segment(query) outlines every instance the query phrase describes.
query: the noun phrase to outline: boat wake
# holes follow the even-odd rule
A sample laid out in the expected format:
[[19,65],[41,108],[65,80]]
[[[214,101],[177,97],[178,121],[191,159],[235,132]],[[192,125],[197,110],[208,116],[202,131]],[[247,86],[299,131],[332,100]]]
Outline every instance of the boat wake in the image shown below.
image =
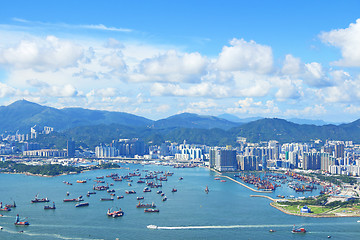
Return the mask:
[[164,226],[148,225],[147,228],[150,229],[157,230],[155,229],[162,230],[184,230],[189,229],[187,230],[196,229],[223,229],[242,228],[258,228],[285,227],[290,227],[293,225],[287,225],[289,224],[285,225],[236,225],[220,226],[222,225],[216,226],[180,226],[170,227]]

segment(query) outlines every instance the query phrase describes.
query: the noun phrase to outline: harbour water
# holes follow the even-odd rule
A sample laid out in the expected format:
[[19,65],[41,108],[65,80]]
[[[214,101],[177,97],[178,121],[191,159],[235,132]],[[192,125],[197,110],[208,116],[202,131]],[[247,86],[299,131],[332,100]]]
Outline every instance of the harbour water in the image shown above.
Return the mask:
[[[0,239],[98,239],[235,239],[324,239],[330,236],[334,239],[360,239],[360,218],[309,218],[287,215],[270,206],[270,200],[263,198],[255,198],[249,197],[253,192],[230,180],[223,182],[214,180],[216,174],[204,168],[181,168],[177,169],[166,166],[131,164],[121,165],[130,169],[112,169],[91,171],[75,175],[62,176],[49,178],[16,174],[0,174],[0,200],[5,204],[12,204],[15,200],[17,207],[8,212],[0,212],[0,226],[4,228],[0,232]],[[139,168],[141,174],[146,174],[141,170],[158,171],[171,171],[175,174],[162,183],[163,187],[147,193],[141,192],[146,185],[136,183],[138,177],[133,177],[132,186],[128,186],[128,181],[116,182],[106,177],[102,180],[115,184],[109,189],[115,189],[116,196],[124,195],[124,199],[114,199],[114,201],[99,201],[103,197],[110,197],[106,191],[99,191],[87,198],[86,193],[92,190],[96,176],[105,176],[115,172],[121,176],[134,171]],[[137,196],[144,196],[144,203],[155,203],[160,213],[144,213],[143,209],[136,208]],[[278,195],[299,197],[304,195],[284,186],[271,193],[263,194],[274,198]],[[80,194],[84,197],[85,202],[89,202],[89,207],[75,208],[75,202],[63,203],[64,198],[77,198]],[[110,208],[121,208],[125,213],[123,217],[113,218],[106,216],[106,211]],[[30,226],[14,226],[16,214],[30,222]],[[304,234],[292,234],[291,229],[294,224],[305,227],[308,232]],[[30,203],[37,193],[40,198],[46,197],[50,199],[50,203]],[[54,200],[57,210],[44,210],[44,205],[51,205]],[[161,201],[162,197],[155,192],[160,189],[167,195],[167,201]],[[137,194],[126,195],[125,190],[135,190]],[[147,225],[157,225],[158,229],[148,229]],[[76,180],[87,179],[87,183],[76,183]],[[207,185],[210,191],[207,195],[204,190]],[[178,191],[173,194],[170,190],[175,187]],[[65,185],[63,181],[70,182],[74,185]],[[270,233],[270,228],[276,232]],[[68,191],[70,196],[65,196]],[[307,192],[311,195],[316,193]],[[183,176],[183,180],[178,179]]]

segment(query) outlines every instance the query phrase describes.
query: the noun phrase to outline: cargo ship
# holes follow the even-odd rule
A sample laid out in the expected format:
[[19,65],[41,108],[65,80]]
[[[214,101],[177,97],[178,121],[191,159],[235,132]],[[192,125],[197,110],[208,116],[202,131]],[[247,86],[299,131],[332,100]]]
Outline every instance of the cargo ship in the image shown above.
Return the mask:
[[44,206],[44,210],[48,210],[52,209],[55,210],[56,209],[55,204],[53,201],[53,206],[47,205]]
[[136,207],[139,208],[154,208],[157,206],[153,203],[149,204],[143,204],[139,202]]
[[124,213],[121,209],[121,208],[118,210],[116,210],[111,212],[110,209],[108,209],[107,214],[107,216],[112,217],[114,218],[123,216],[124,214]]
[[48,202],[49,202],[49,199],[47,198],[40,198],[42,199],[38,198],[38,194],[37,196],[36,194],[35,199],[31,200],[31,203]]
[[83,202],[85,203],[79,203],[74,206],[76,207],[80,207],[89,206],[89,203],[87,202]]

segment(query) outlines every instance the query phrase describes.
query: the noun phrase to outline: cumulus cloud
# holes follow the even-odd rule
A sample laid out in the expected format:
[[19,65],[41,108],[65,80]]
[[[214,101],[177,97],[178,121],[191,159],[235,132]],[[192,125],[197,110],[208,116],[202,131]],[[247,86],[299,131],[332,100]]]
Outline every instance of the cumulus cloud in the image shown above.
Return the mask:
[[260,73],[267,73],[271,71],[273,66],[273,56],[271,47],[263,45],[258,44],[253,41],[248,42],[243,39],[237,39],[235,38],[229,42],[231,46],[224,46],[220,54],[217,62],[217,66],[220,70],[227,71],[240,71],[244,70],[249,71],[254,71]]
[[343,58],[339,60],[332,63],[335,65],[347,67],[359,67],[360,65],[360,19],[357,19],[355,23],[351,23],[348,28],[343,29],[339,29],[333,30],[329,32],[324,32],[319,35],[320,38],[323,42],[339,48],[341,51],[342,57]]
[[281,72],[286,75],[297,75],[300,73],[301,69],[301,61],[300,59],[295,57],[290,54],[287,54],[285,57],[285,58]]
[[23,40],[15,46],[13,47],[4,48],[0,49],[0,64],[5,64],[17,68],[31,68],[38,71],[53,70],[74,66],[76,66],[78,61],[83,55],[83,51],[82,47],[69,41],[61,40],[53,36],[48,36],[44,39]]
[[13,88],[7,85],[0,82],[0,98],[8,97],[15,94],[16,93],[16,89]]
[[49,87],[49,83],[48,85],[46,82],[36,79],[29,79],[25,81],[27,82],[26,83],[33,87],[40,88]]
[[186,53],[181,55],[175,51],[171,50],[164,54],[151,58],[146,59],[142,61],[139,65],[139,72],[142,76],[135,76],[132,80],[138,81],[142,81],[149,80],[147,81],[168,82],[199,82],[202,75],[205,71],[207,66],[208,60],[200,54],[196,52],[194,53]]
[[106,55],[102,58],[101,63],[102,66],[106,66],[114,69],[118,71],[123,72],[127,70],[127,66],[124,60],[124,58],[122,52],[118,50],[112,52],[111,53]]
[[53,97],[61,97],[59,98],[66,97],[73,97],[77,96],[78,92],[71,84],[67,84],[64,86],[52,86],[45,88],[42,89],[41,92],[42,95]]
[[224,110],[228,113],[233,114],[237,114],[237,113],[254,115],[255,114],[275,114],[280,112],[279,108],[276,105],[273,100],[269,100],[265,102],[260,101],[256,101],[255,102],[253,98],[247,98],[237,101],[235,104],[236,107],[231,107]]
[[194,84],[186,88],[182,87],[178,84],[172,84],[154,83],[151,88],[151,94],[154,96],[171,96],[202,97],[206,96],[215,98],[228,97],[231,89],[227,86],[215,85],[210,83],[206,83]]
[[301,116],[299,117],[310,116],[308,117],[318,116],[326,113],[327,111],[325,107],[321,104],[317,104],[313,106],[309,106],[302,109],[287,109],[285,112],[285,116]]

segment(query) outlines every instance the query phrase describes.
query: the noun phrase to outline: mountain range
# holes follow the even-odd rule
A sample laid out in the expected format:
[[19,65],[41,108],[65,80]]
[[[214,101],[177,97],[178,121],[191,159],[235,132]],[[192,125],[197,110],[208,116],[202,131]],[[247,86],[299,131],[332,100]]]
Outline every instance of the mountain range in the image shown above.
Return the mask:
[[208,116],[186,113],[179,114],[155,121],[128,113],[94,110],[79,108],[66,108],[60,109],[44,106],[24,100],[20,100],[9,105],[0,107],[0,133],[18,131],[26,134],[34,125],[55,127],[57,137],[70,138],[83,142],[86,146],[92,146],[102,142],[108,143],[112,139],[138,137],[142,138],[149,142],[158,143],[168,140],[179,142],[186,140],[192,143],[215,145],[235,144],[237,136],[245,137],[250,141],[255,142],[273,140],[277,140],[281,142],[290,142],[295,141],[299,142],[310,141],[315,139],[350,140],[360,143],[360,119],[351,123],[337,125],[329,124],[318,126],[314,124],[299,124],[282,119],[274,118],[257,118],[230,120],[232,115]]

